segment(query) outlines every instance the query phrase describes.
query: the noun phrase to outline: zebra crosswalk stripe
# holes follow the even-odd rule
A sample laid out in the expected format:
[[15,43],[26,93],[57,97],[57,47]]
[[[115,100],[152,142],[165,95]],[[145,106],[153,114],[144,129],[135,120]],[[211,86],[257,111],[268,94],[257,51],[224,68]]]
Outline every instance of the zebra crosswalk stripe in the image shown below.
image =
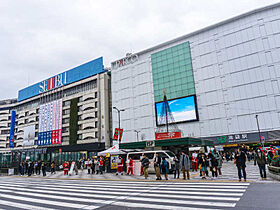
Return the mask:
[[86,182],[80,181],[80,184],[75,181],[60,182],[60,180],[46,181],[48,180],[35,181],[32,179],[18,179],[14,181],[10,180],[0,180],[0,204],[4,206],[10,206],[13,202],[25,209],[57,209],[64,208],[93,209],[102,208],[102,206],[117,206],[141,208],[166,209],[173,209],[177,210],[182,209],[190,210],[188,209],[223,208],[229,208],[234,207],[248,187],[249,183],[219,183],[195,183],[172,183],[166,182],[157,183],[141,182],[129,183],[120,181],[110,182]]

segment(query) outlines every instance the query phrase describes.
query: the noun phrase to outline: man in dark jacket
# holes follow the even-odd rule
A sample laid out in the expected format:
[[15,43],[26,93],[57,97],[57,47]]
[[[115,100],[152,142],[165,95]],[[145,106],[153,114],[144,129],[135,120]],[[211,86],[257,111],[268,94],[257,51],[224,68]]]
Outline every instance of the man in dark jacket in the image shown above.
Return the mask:
[[255,166],[257,162],[257,165],[258,163],[260,174],[262,179],[266,179],[266,158],[264,154],[262,154],[264,153],[259,150],[261,149],[258,149],[255,154],[254,163]]
[[156,157],[154,159],[154,167],[156,174],[156,178],[157,176],[156,180],[162,180],[161,176],[160,171],[161,158],[158,153],[156,153]]
[[241,176],[242,178],[241,171],[242,169],[242,173],[243,175],[244,181],[246,181],[246,169],[245,171],[246,163],[245,165],[246,161],[246,156],[244,152],[239,149],[238,149],[235,155],[235,162],[238,169],[239,182],[240,180],[241,182]]
[[143,167],[143,168],[145,179],[147,179],[148,175],[149,161],[150,160],[146,157],[145,153],[143,157],[141,160]]

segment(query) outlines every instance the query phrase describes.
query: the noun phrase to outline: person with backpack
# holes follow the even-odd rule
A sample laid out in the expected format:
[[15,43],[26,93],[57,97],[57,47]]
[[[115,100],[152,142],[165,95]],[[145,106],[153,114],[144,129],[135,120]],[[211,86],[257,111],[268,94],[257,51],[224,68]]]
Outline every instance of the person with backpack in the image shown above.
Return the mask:
[[169,163],[166,161],[165,157],[162,157],[162,163],[161,164],[162,172],[164,175],[166,180],[168,180],[169,167]]

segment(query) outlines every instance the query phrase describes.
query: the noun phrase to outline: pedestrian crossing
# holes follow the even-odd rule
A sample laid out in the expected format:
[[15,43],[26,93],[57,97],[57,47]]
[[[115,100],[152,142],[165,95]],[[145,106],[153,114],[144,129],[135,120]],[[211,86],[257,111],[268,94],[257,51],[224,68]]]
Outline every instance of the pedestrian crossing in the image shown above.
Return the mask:
[[12,178],[4,177],[0,179],[0,208],[3,209],[104,209],[128,208],[147,209],[187,209],[217,209],[234,208],[249,187],[250,183],[241,183],[231,182],[227,183],[211,182],[159,182],[131,181],[81,180],[42,179],[30,178]]

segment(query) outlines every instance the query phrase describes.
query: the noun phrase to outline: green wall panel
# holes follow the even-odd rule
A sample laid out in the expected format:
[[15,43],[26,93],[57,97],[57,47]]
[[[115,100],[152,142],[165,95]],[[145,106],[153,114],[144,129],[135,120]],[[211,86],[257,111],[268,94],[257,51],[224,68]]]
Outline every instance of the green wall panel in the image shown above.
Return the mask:
[[151,55],[152,61],[153,82],[154,88],[154,92],[155,102],[163,101],[163,89],[166,89],[167,93],[167,98],[170,99],[182,97],[195,94],[195,88],[194,81],[192,64],[190,48],[189,42],[186,42],[161,51],[160,51]]

